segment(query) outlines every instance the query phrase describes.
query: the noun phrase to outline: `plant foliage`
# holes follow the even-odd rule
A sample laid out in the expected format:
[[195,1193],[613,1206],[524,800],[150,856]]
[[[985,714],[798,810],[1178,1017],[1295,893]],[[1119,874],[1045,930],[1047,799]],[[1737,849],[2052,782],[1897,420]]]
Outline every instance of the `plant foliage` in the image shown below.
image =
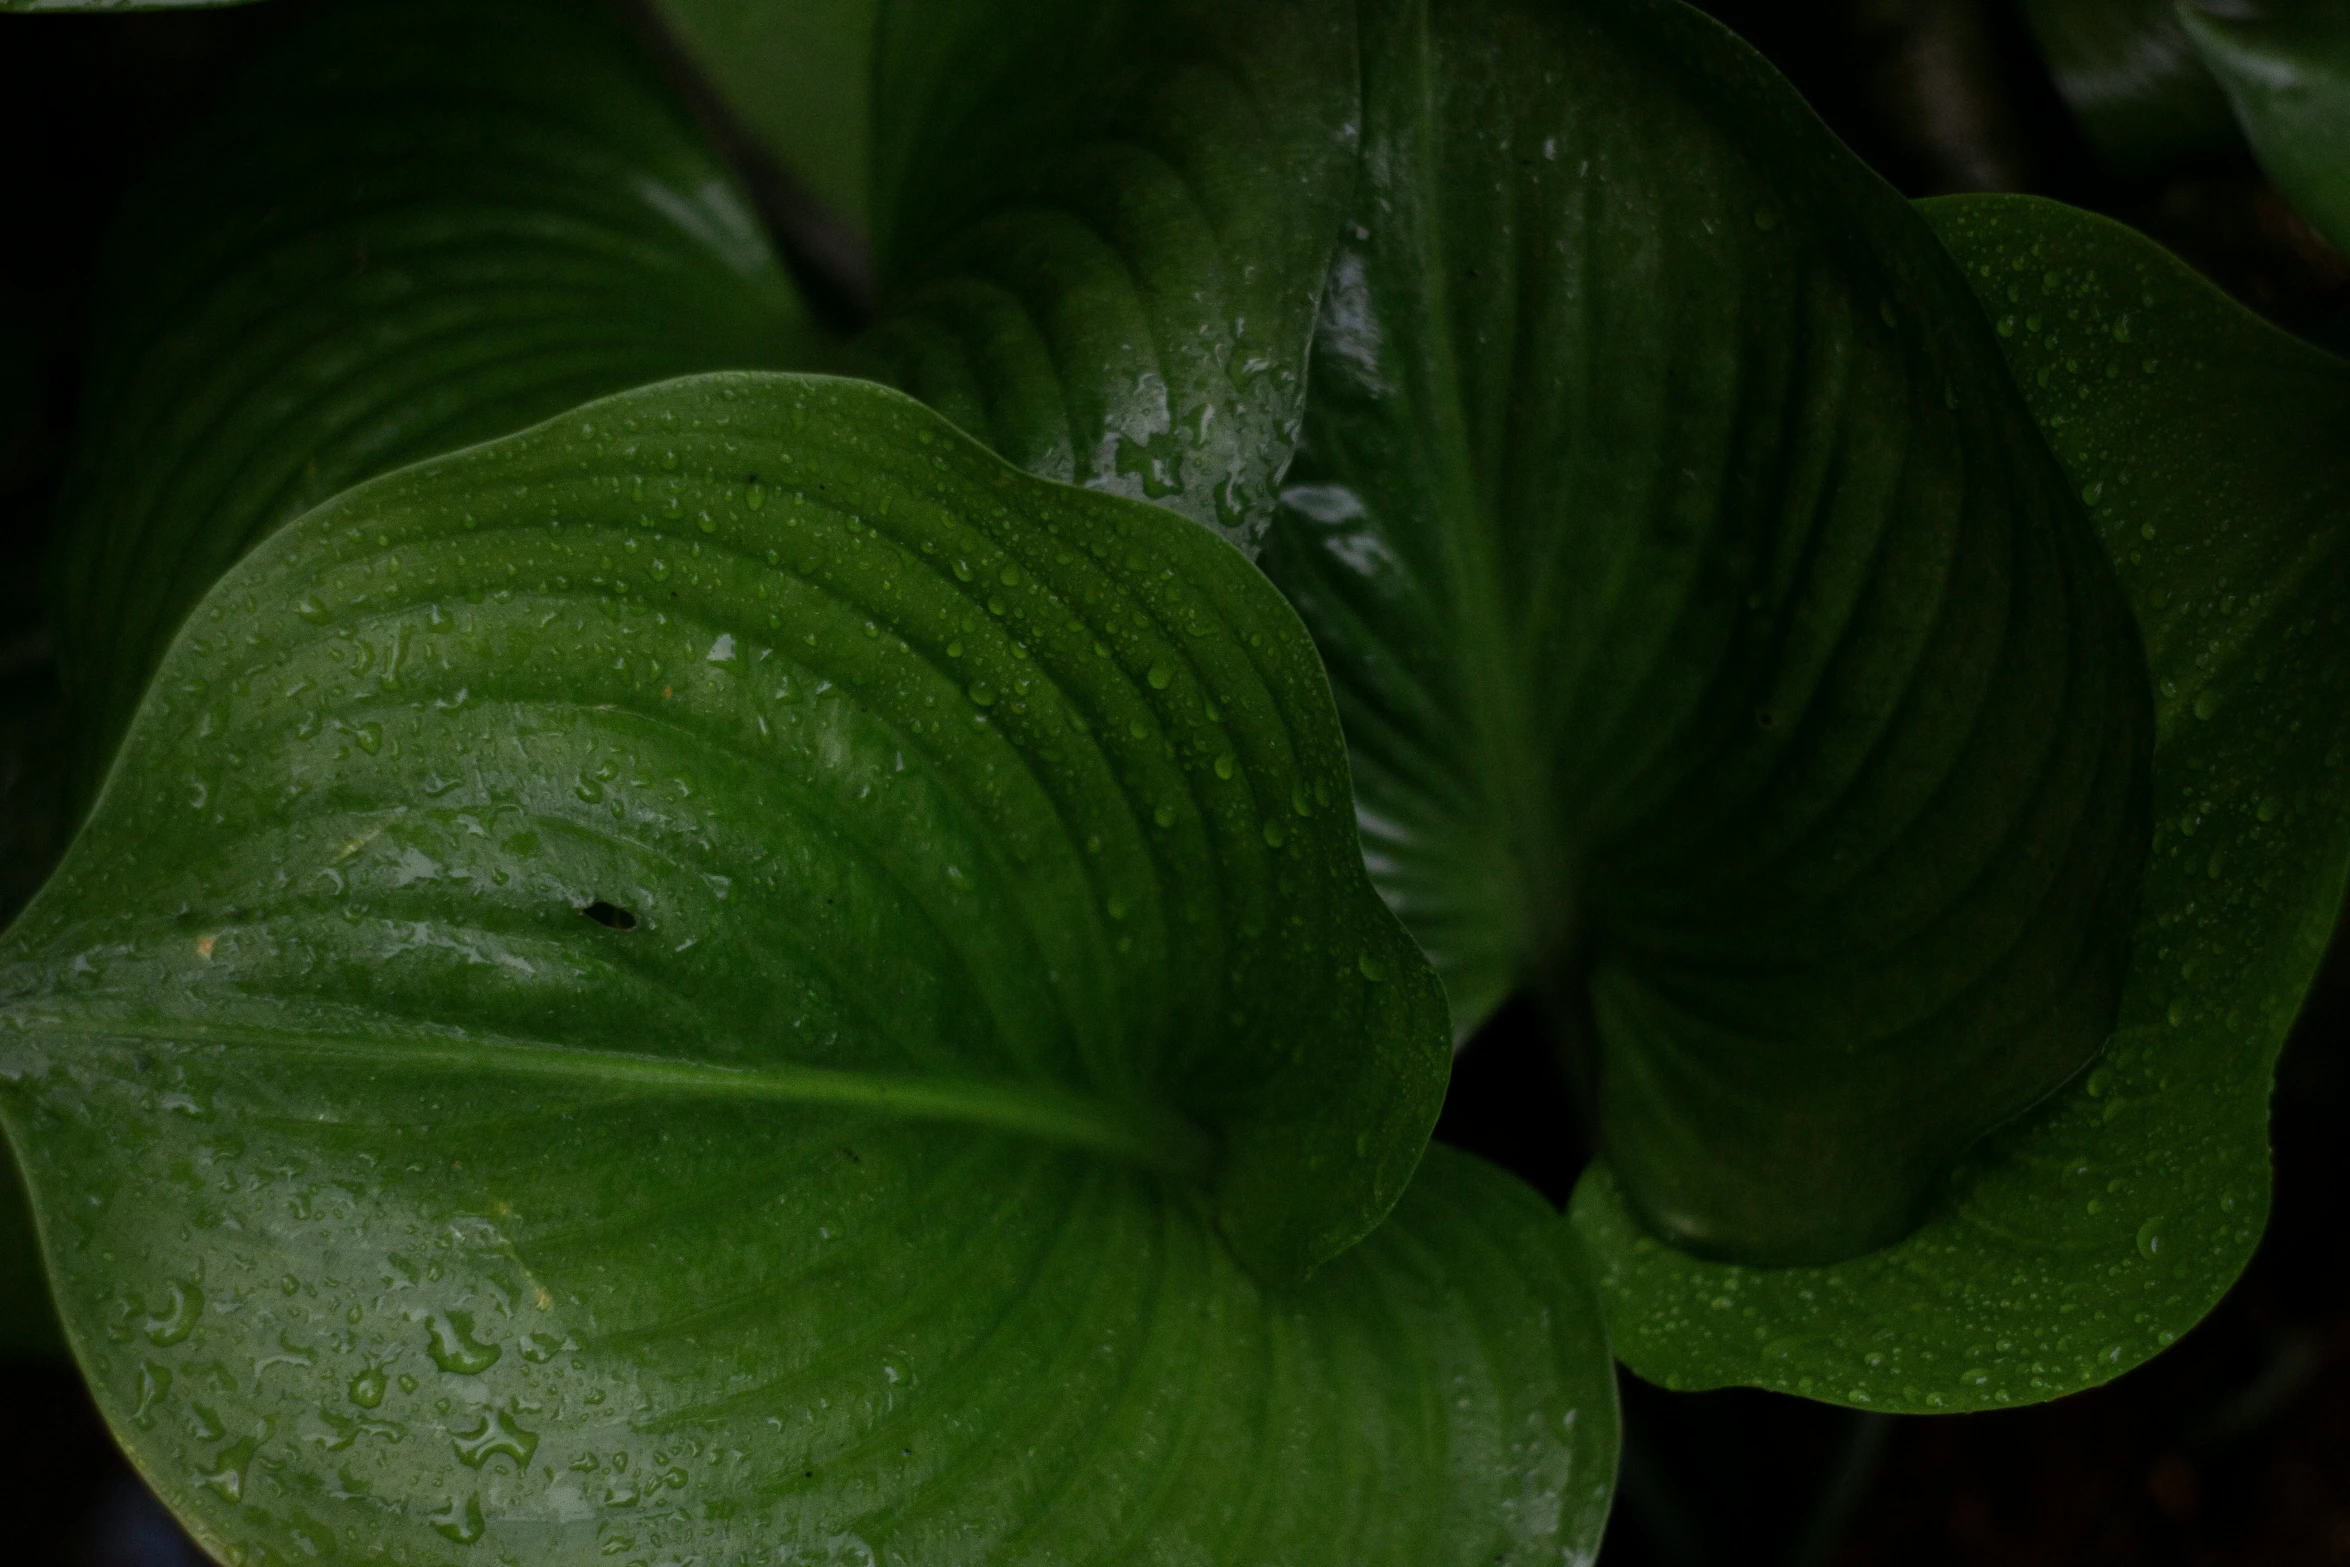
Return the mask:
[[[0,1248],[40,1246],[65,1334],[130,1456],[205,1543],[231,1559],[782,1561],[1588,1561],[1615,1479],[1614,1355],[1668,1387],[1755,1384],[1873,1409],[1970,1410],[2052,1397],[2119,1375],[2192,1326],[2242,1269],[2266,1213],[2269,1074],[2350,879],[2343,425],[2350,367],[2258,324],[2127,229],[2031,199],[1900,200],[1743,43],[1676,0],[884,1],[770,14],[729,0],[658,0],[711,123],[758,138],[871,244],[878,319],[839,342],[803,306],[735,174],[615,15],[557,0],[357,0],[303,17],[127,205],[110,244],[52,584],[79,834],[0,946],[0,1109],[32,1206],[0,1205]],[[2089,0],[2041,0],[2029,13],[2090,133],[2117,162],[2171,158],[2228,107],[2320,226],[2340,219],[2334,34]],[[1599,1150],[1563,1219],[1516,1179],[1430,1142],[1453,1046],[1519,991],[1544,1006]]]
[[2340,771],[2350,756],[2350,648],[2340,631],[2350,587],[2350,482],[2332,434],[2350,414],[2350,366],[2261,323],[2134,231],[2048,201],[1982,197],[1927,202],[1928,216],[1964,265],[2050,443],[2079,487],[2143,630],[2155,686],[2154,837],[2116,1032],[2096,1068],[1973,1151],[1948,1182],[1935,1217],[1897,1246],[1834,1269],[1761,1271],[1699,1263],[1642,1238],[1604,1176],[1588,1178],[1574,1201],[1576,1224],[1602,1253],[1616,1349],[1634,1369],[1672,1386],[1756,1383],[1869,1407],[1927,1411],[2028,1403],[2104,1382],[2170,1344],[2215,1304],[2248,1261],[2269,1207],[2268,1098],[2275,1059],[2331,935],[2350,868],[2350,823]]

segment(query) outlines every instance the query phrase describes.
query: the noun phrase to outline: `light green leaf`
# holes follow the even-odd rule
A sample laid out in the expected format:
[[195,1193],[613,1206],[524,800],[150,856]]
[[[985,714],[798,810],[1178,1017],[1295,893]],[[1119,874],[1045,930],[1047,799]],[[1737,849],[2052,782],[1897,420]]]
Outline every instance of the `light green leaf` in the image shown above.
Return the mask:
[[2179,23],[2174,0],[2019,0],[2020,8],[2059,89],[2089,143],[2102,160],[2126,177],[2151,177],[2231,145],[2236,135],[2226,100]]
[[1306,348],[1336,220],[1356,176],[1358,95],[1355,7],[1346,0],[1063,0],[1007,6],[997,0],[901,0],[885,7],[879,50],[873,225],[885,321],[865,342],[860,368],[916,394],[1031,472],[1165,503],[1253,551],[1262,539],[1304,402]]
[[2335,4],[2301,4],[2250,17],[2227,17],[2186,5],[2178,12],[2190,39],[2223,87],[2264,171],[2337,250],[2350,255],[2350,12]]
[[805,330],[794,295],[730,178],[660,88],[606,8],[551,0],[376,0],[325,10],[252,70],[215,124],[158,168],[118,222],[105,263],[82,437],[61,521],[56,624],[62,677],[82,732],[75,772],[85,802],[169,639],[199,595],[243,552],[287,520],[366,476],[527,425],[588,398],[691,370],[806,363]]
[[1850,1256],[1907,1231],[1962,1148],[2075,1073],[2107,1031],[2144,837],[2145,683],[2133,628],[2063,476],[2038,440],[1964,283],[1917,214],[1842,149],[1752,51],[1686,7],[1623,3],[1565,9],[1497,4],[1446,8],[1367,45],[1366,177],[1333,264],[1314,352],[1306,432],[1264,564],[1300,606],[1334,672],[1373,874],[1441,971],[1462,1034],[1510,990],[1533,983],[1597,1032],[1600,1140],[1649,1224],[1697,1250],[1781,1261]]
[[1448,1064],[1441,989],[1362,871],[1337,720],[1310,641],[1272,587],[1229,546],[1167,511],[1024,477],[900,395],[863,383],[727,374],[651,387],[361,485],[278,532],[215,587],[177,641],[70,858],[1,949],[0,1113],[26,1157],[74,1347],[132,1458],[205,1543],[273,1563],[330,1542],[364,1560],[591,1560],[1477,1563],[1590,1555],[1613,1471],[1611,1374],[1570,1231],[1526,1188],[1457,1154],[1421,1156]]
[[2269,1203],[2268,1104],[2274,1061],[2330,937],[2350,866],[2350,633],[2350,471],[2340,433],[2350,425],[2350,366],[2263,324],[2135,231],[2046,200],[1985,197],[1926,202],[1925,211],[1974,281],[2043,430],[2085,497],[2143,630],[2156,684],[2155,835],[2118,1027],[2098,1069],[1974,1151],[1925,1228],[1894,1248],[1837,1268],[1754,1271],[1705,1265],[1642,1241],[1604,1177],[1577,1190],[1574,1221],[1608,1261],[1605,1285],[1619,1354],[1641,1375],[1681,1388],[1747,1383],[1884,1409],[1970,1409],[2047,1399],[2103,1382],[2142,1362],[2201,1319],[2240,1274],[2261,1232]]
[[854,228],[864,225],[870,178],[873,50],[880,0],[665,0],[653,0],[655,9],[728,106],[760,143],[821,202]]

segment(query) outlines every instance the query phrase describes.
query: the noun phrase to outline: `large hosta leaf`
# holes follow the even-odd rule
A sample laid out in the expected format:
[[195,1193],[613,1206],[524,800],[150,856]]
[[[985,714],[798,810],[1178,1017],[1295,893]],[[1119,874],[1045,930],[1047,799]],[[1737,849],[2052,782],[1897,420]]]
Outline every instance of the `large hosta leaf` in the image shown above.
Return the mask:
[[2156,176],[2183,161],[2209,154],[2235,141],[2228,104],[2179,22],[2176,0],[2019,0],[2019,5],[2061,93],[2093,149],[2112,168],[2130,177]]
[[2255,17],[2228,17],[2189,7],[2180,12],[2189,36],[2222,85],[2264,170],[2338,250],[2350,254],[2350,12],[2328,0],[2306,0]]
[[216,123],[156,170],[122,216],[108,250],[82,441],[64,511],[58,623],[60,663],[83,733],[75,767],[86,798],[181,618],[230,562],[280,524],[367,475],[532,423],[586,399],[686,371],[806,362],[797,300],[730,178],[664,94],[606,8],[554,0],[374,0],[324,11],[252,70]]
[[1030,471],[1170,504],[1252,551],[1262,538],[1303,406],[1306,349],[1331,238],[1357,166],[1357,35],[1349,0],[1066,0],[1018,5],[947,0],[900,0],[884,7],[878,49],[873,227],[886,322],[864,342],[860,367],[917,394]]
[[2084,495],[2142,628],[2156,683],[2155,839],[2116,1035],[2098,1069],[1975,1150],[1924,1229],[1893,1249],[1839,1268],[1759,1271],[1709,1266],[1645,1243],[1604,1179],[1577,1191],[1575,1221],[1604,1254],[1617,1351],[1641,1374],[1680,1387],[1750,1382],[1888,1409],[1969,1409],[2047,1398],[2101,1382],[2143,1361],[2200,1319],[2235,1280],[2260,1234],[2269,1198],[2268,1099],[2275,1058],[2332,931],[2350,864],[2350,640],[2342,607],[2350,601],[2350,367],[2258,321],[2139,234],[2090,214],[2027,198],[1950,198],[1925,207],[1976,285],[2042,428]]
[[1374,875],[1442,971],[1463,1033],[1509,989],[1535,982],[1596,1029],[1602,1145],[1655,1229],[1702,1250],[1783,1261],[1850,1255],[1903,1234],[1960,1150],[2079,1070],[2108,1029],[2144,837],[2145,683],[2134,630],[2062,474],[2035,435],[1967,288],[1918,216],[1831,140],[1782,80],[1714,24],[1681,6],[1448,6],[1369,45],[1364,182],[1332,267],[1316,343],[1306,433],[1264,563],[1300,605],[1334,671]]
[[1611,1477],[1614,1414],[1606,1353],[1566,1229],[1530,1191],[1456,1154],[1421,1155],[1448,1061],[1441,989],[1362,872],[1337,721],[1311,643],[1273,589],[1230,547],[1171,513],[1022,476],[898,394],[862,384],[742,374],[653,387],[360,486],[277,533],[212,590],[173,646],[82,835],[1,952],[0,1113],[26,1157],[73,1343],[127,1451],[203,1540],[242,1559],[481,1560],[1472,1563],[1588,1556]]

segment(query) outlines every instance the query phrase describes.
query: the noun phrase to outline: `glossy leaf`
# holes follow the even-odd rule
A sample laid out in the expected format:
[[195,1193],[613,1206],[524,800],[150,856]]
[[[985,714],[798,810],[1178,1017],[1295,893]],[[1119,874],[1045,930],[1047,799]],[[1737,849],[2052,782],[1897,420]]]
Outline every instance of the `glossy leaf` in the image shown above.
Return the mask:
[[1624,3],[1563,10],[1498,4],[1447,8],[1367,46],[1366,171],[1325,292],[1305,435],[1264,564],[1300,606],[1334,672],[1374,876],[1437,963],[1464,1035],[1510,989],[1537,983],[1597,1032],[1601,1144],[1650,1225],[1696,1250],[1780,1261],[1853,1255],[1903,1234],[1961,1149],[2077,1071],[2108,1028],[2142,847],[2146,693],[2134,631],[2063,476],[2036,437],[1964,284],[1917,215],[1846,153],[1757,56],[1687,8]]
[[2300,4],[2249,17],[2222,16],[2189,5],[2179,12],[2189,37],[2221,84],[2264,171],[2339,251],[2350,254],[2350,13],[2333,4]]
[[880,0],[797,0],[780,6],[769,0],[654,0],[655,8],[730,109],[786,169],[843,220],[859,228],[864,224],[870,178],[873,54]]
[[1337,217],[1355,178],[1358,43],[1349,0],[1063,0],[1014,6],[984,0],[901,0],[884,8],[878,52],[873,227],[886,321],[864,341],[859,368],[913,392],[1031,472],[1169,504],[1253,552],[1262,538],[1301,415],[1307,343]]
[[1710,1266],[1643,1242],[1605,1177],[1587,1181],[1574,1201],[1575,1223],[1603,1256],[1617,1351],[1639,1374],[1675,1387],[1759,1384],[1877,1408],[1941,1411],[2033,1402],[2098,1384],[2144,1361],[2196,1323],[2232,1285],[2260,1236],[2269,1202],[2268,1105],[2274,1061],[2331,934],[2350,867],[2350,626],[2350,466],[2339,433],[2350,424],[2350,366],[2262,323],[2133,230],[2044,200],[1987,197],[1938,199],[1924,208],[1972,278],[2048,439],[2083,493],[2143,629],[2156,683],[2155,837],[2117,1032],[2098,1068],[1972,1153],[1928,1225],[1893,1249],[1836,1268],[1757,1271]]
[[696,378],[617,397],[356,488],[276,534],[213,590],[172,649],[88,827],[6,944],[0,1111],[27,1157],[75,1347],[119,1438],[201,1540],[276,1562],[331,1542],[365,1560],[443,1560],[452,1541],[501,1560],[1458,1562],[1589,1556],[1613,1471],[1611,1372],[1569,1231],[1531,1191],[1459,1155],[1423,1152],[1448,1060],[1441,989],[1362,871],[1337,720],[1310,641],[1272,587],[1228,546],[1169,512],[1021,476],[915,403],[866,383],[745,375]]
[[217,122],[152,174],[117,225],[105,263],[81,442],[62,516],[57,625],[61,671],[83,732],[75,771],[85,801],[169,639],[199,595],[240,555],[285,521],[370,474],[525,426],[588,398],[692,370],[805,363],[804,327],[790,287],[729,176],[659,87],[607,9],[545,0],[378,0],[324,11],[252,69]]
[[2104,162],[2124,175],[2141,178],[2162,175],[2177,165],[2231,146],[2236,137],[2227,102],[2180,25],[2175,0],[2019,0],[2019,5],[2060,92],[2089,143]]

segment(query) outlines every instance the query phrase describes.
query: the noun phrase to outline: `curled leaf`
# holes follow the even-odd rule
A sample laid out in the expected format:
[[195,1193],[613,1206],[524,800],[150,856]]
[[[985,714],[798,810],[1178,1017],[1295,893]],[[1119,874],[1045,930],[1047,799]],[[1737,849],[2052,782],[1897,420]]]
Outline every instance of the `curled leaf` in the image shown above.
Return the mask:
[[1578,1041],[1607,1163],[1649,1230],[1691,1250],[1754,1262],[1820,1261],[1871,1250],[1909,1231],[1964,1148],[2080,1070],[2109,1028],[2144,844],[2148,703],[2137,636],[2069,485],[2028,422],[1990,331],[1930,229],[1835,141],[1760,58],[1680,5],[1612,4],[1562,10],[1496,3],[1415,14],[1366,46],[1365,178],[1340,233],[1314,346],[1306,424],[1264,563],[1313,628],[1337,687],[1374,877],[1439,966],[1462,1035],[1519,986],[1542,987]]
[[2350,752],[2350,655],[2341,606],[2350,599],[2350,478],[2338,434],[2350,420],[2350,366],[2261,322],[2141,235],[2105,219],[2035,198],[1969,197],[1925,202],[1924,211],[1965,269],[2047,439],[2080,489],[2142,631],[2154,681],[2153,840],[2115,1032],[2097,1067],[1971,1152],[1918,1232],[1876,1255],[1828,1268],[1751,1270],[1705,1263],[1647,1242],[1604,1173],[1577,1189],[1573,1219],[1601,1258],[1617,1352],[1640,1375],[1677,1387],[1755,1384],[1883,1410],[1978,1410],[2056,1397],[2115,1378],[2172,1343],[2215,1305],[2249,1261],[2269,1205],[2268,1106],[2274,1063],[2335,926],[2350,868],[2350,805],[2341,770]]
[[1441,989],[1362,871],[1329,689],[1295,615],[1229,546],[1167,512],[1022,476],[902,396],[862,383],[740,374],[629,393],[354,488],[273,536],[215,587],[174,644],[83,835],[1,951],[0,1116],[27,1157],[71,1337],[120,1439],[203,1541],[272,1557],[353,1539],[376,1559],[437,1559],[450,1541],[534,1565],[608,1552],[701,1559],[1453,1562],[1592,1551],[1613,1472],[1610,1370],[1570,1232],[1526,1189],[1455,1154],[1421,1157],[1448,1061]]

